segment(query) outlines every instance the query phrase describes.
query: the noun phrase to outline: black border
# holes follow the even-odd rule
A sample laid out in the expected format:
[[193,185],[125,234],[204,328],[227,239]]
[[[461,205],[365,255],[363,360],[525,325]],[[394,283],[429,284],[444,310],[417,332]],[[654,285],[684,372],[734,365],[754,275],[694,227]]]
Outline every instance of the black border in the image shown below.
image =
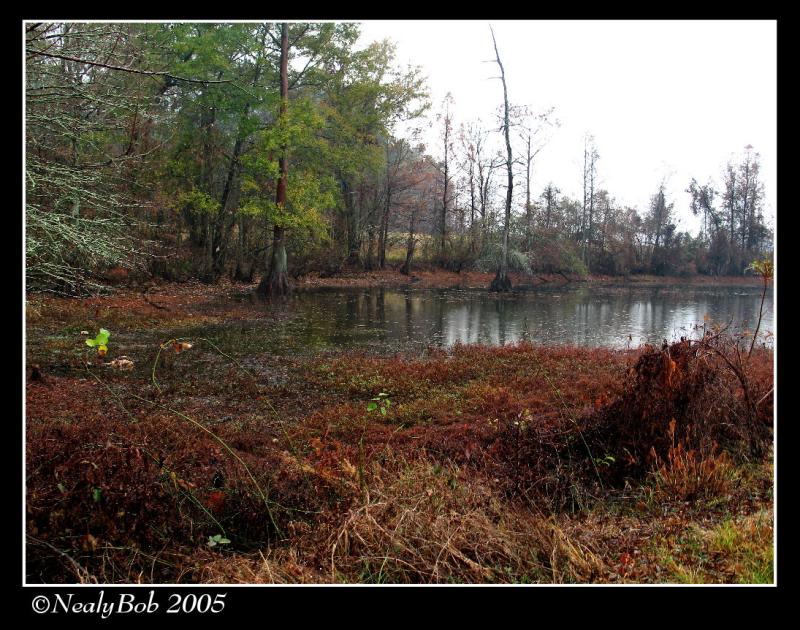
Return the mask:
[[[777,501],[783,508],[778,515],[777,580],[775,587],[698,587],[593,585],[584,588],[544,587],[537,588],[472,586],[451,588],[326,586],[312,587],[265,586],[233,587],[201,586],[193,587],[141,586],[21,587],[22,551],[17,545],[22,539],[22,514],[14,510],[11,538],[15,544],[7,546],[5,568],[13,573],[15,611],[27,611],[26,618],[62,623],[65,615],[35,615],[30,604],[35,596],[74,593],[75,600],[96,601],[100,591],[105,591],[105,601],[122,593],[134,593],[137,601],[146,601],[150,590],[161,604],[159,614],[113,616],[114,623],[161,618],[170,593],[227,593],[225,611],[209,617],[213,620],[238,616],[255,621],[286,623],[285,619],[332,621],[340,619],[346,623],[381,623],[406,617],[429,621],[437,613],[452,623],[459,612],[466,612],[472,619],[479,610],[497,619],[506,609],[483,607],[475,596],[495,596],[509,602],[511,596],[522,594],[522,619],[535,623],[544,621],[542,614],[549,612],[571,622],[582,613],[592,622],[649,623],[654,618],[678,617],[675,622],[700,621],[702,609],[718,623],[727,615],[740,617],[746,611],[759,612],[757,600],[772,600],[772,595],[786,594],[793,573],[785,546],[792,537],[786,512],[789,503],[787,458],[791,456],[793,422],[787,414],[786,396],[777,396],[779,424]],[[778,80],[781,72],[780,51],[787,38],[787,22],[780,20],[777,10],[759,5],[746,16],[726,17],[694,7],[672,6],[679,15],[666,15],[652,6],[600,5],[578,11],[567,5],[533,8],[468,5],[459,6],[457,16],[445,4],[425,7],[396,6],[390,16],[386,4],[357,8],[355,4],[295,5],[289,10],[264,5],[226,6],[224,13],[215,10],[205,13],[164,5],[149,11],[138,6],[106,5],[96,10],[84,4],[49,8],[38,3],[5,23],[10,27],[4,42],[13,49],[5,58],[8,65],[12,59],[22,68],[21,32],[23,20],[68,13],[70,19],[254,19],[334,19],[344,21],[371,19],[483,19],[760,19],[777,21]],[[783,269],[786,281],[776,296],[775,322],[788,304],[793,275],[786,265],[793,261],[786,253],[789,246],[787,213],[776,209],[777,275]],[[22,495],[21,423],[24,376],[17,370],[18,379],[4,379],[6,386],[13,382],[20,411],[6,420],[14,425],[12,444],[16,456],[5,460],[14,467],[11,477],[20,494],[12,493],[12,504]],[[15,270],[24,306],[22,279],[22,212],[12,214],[18,240],[2,249],[13,260],[3,268]],[[789,202],[780,187],[781,177],[788,169],[787,144],[778,133],[778,207]],[[635,613],[633,593],[637,604],[650,597],[667,596],[666,608]],[[784,345],[777,352],[778,391],[786,386],[787,352]],[[368,614],[375,599],[395,599],[407,605],[378,610],[378,617]],[[691,612],[674,606],[679,595],[695,598],[700,607]],[[416,600],[422,595],[430,597],[431,607],[408,606],[409,595]],[[22,337],[24,318],[20,307],[20,323],[9,327],[19,332],[23,365],[25,353]],[[22,100],[17,92],[19,130],[13,142],[22,137]],[[71,615],[71,621],[99,620],[98,614]],[[588,597],[601,605],[597,608],[575,604]],[[465,607],[452,607],[453,595],[464,596]],[[718,595],[729,595],[731,606],[720,607]],[[778,81],[778,127],[780,123],[781,89]],[[554,605],[554,595],[569,605],[565,607]],[[20,159],[17,181],[22,181],[23,173]],[[740,87],[746,90],[746,76]],[[22,189],[18,208],[22,209]]]

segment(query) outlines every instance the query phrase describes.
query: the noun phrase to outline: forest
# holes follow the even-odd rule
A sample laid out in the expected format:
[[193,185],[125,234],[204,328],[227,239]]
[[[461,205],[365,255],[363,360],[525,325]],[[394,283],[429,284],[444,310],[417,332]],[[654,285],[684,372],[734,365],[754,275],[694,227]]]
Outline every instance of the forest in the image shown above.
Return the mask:
[[[775,584],[775,396],[774,221],[765,135],[753,139],[765,156],[734,138],[720,147],[719,169],[676,182],[659,170],[636,208],[604,173],[603,146],[588,130],[574,147],[575,181],[541,176],[562,125],[558,104],[544,108],[513,100],[526,40],[512,45],[512,21],[485,25],[479,47],[491,80],[480,84],[494,104],[482,117],[469,116],[438,78],[439,99],[423,65],[406,64],[394,40],[364,37],[368,25],[342,22],[28,22],[24,23],[24,196],[23,581],[25,585],[242,584]],[[685,24],[652,22],[634,28],[663,30],[673,42]],[[730,21],[708,32],[730,43]],[[446,22],[451,43],[464,24]],[[674,133],[678,120],[651,120]],[[574,22],[550,27],[572,36]],[[629,77],[612,63],[607,76]],[[639,51],[647,64],[657,45]]]
[[[668,199],[663,182],[654,189],[649,207],[633,208],[618,204],[612,192],[596,186],[602,151],[588,133],[582,148],[582,199],[562,194],[557,181],[535,190],[531,183],[538,155],[558,128],[557,111],[538,112],[498,97],[498,109],[486,120],[458,120],[457,105],[449,95],[440,103],[431,103],[420,67],[398,65],[392,42],[360,42],[358,24],[29,23],[25,28],[26,114],[26,281],[28,290],[87,295],[100,290],[112,279],[143,278],[254,281],[262,278],[261,292],[286,292],[291,279],[313,272],[330,277],[345,271],[396,269],[410,275],[416,267],[497,272],[501,266],[523,274],[612,275],[741,275],[754,260],[772,255],[772,233],[765,222],[758,154],[749,147],[722,168],[720,178],[704,172],[685,184],[692,213],[702,221],[698,235],[678,230],[674,207],[686,199]],[[439,146],[426,146],[419,141],[419,125],[435,125]]]

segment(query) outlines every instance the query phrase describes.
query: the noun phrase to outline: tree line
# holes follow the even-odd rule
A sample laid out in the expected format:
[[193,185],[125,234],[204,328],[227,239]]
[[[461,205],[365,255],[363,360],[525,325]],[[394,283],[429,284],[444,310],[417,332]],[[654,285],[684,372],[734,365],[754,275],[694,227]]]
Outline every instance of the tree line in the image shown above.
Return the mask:
[[224,276],[251,283],[260,276],[259,290],[268,295],[288,292],[291,277],[312,271],[333,275],[345,268],[380,269],[393,265],[407,274],[424,261],[450,270],[479,269],[497,273],[493,289],[509,290],[508,271],[567,273],[737,274],[771,248],[771,234],[765,223],[758,154],[748,148],[739,162],[728,164],[722,183],[690,181],[687,191],[702,227],[697,237],[678,230],[663,182],[644,211],[619,205],[609,192],[596,186],[600,153],[588,135],[584,147],[583,200],[571,199],[550,182],[538,196],[531,188],[537,157],[558,125],[551,110],[540,112],[510,103],[498,44],[491,35],[502,81],[497,116],[488,123],[468,120],[456,126],[454,100],[448,95],[435,118],[440,146],[426,147],[414,131],[430,108],[429,92],[419,67],[399,65],[391,41],[361,43],[357,23],[166,24],[26,23],[26,111],[26,281],[28,289],[77,294],[101,290],[110,270],[121,269],[171,279],[197,278],[212,283]]

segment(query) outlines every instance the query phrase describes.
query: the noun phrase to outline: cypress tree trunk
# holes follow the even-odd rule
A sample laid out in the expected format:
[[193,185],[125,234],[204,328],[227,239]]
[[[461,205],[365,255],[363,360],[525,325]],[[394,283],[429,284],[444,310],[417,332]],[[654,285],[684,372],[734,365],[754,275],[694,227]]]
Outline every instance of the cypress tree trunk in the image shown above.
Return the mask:
[[258,289],[259,293],[269,296],[284,296],[288,294],[290,290],[288,278],[288,272],[287,257],[284,238],[285,232],[281,226],[275,225],[273,232],[273,244],[270,257],[268,272],[264,277],[259,285]]
[[378,240],[378,267],[383,270],[386,265],[386,252],[388,237],[388,227],[391,202],[391,196],[392,192],[388,174],[388,165],[387,168],[387,187],[385,201],[381,218],[379,235]]
[[[276,223],[273,232],[273,245],[267,273],[261,281],[258,288],[259,293],[269,296],[284,296],[288,294],[289,290],[287,259],[284,236],[284,228]],[[281,103],[280,107],[281,117],[285,119],[288,108],[288,23],[283,23],[281,28],[280,89]],[[280,175],[278,182],[276,194],[276,203],[281,210],[285,205],[288,171],[287,153],[288,147],[284,144],[281,148],[281,155],[279,159]]]

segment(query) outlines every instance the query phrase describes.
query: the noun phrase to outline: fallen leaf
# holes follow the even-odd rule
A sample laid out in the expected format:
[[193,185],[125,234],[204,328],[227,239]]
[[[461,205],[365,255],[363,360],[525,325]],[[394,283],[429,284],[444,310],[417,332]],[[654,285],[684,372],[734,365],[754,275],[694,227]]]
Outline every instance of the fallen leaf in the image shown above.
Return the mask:
[[98,543],[97,538],[90,534],[86,534],[83,538],[82,543],[82,547],[84,551],[93,551],[97,549]]
[[107,367],[109,367],[123,371],[132,371],[134,366],[134,362],[127,357],[123,356],[104,364]]
[[353,477],[357,477],[357,471],[356,467],[349,462],[347,458],[342,460],[341,466],[342,470],[347,474]]

